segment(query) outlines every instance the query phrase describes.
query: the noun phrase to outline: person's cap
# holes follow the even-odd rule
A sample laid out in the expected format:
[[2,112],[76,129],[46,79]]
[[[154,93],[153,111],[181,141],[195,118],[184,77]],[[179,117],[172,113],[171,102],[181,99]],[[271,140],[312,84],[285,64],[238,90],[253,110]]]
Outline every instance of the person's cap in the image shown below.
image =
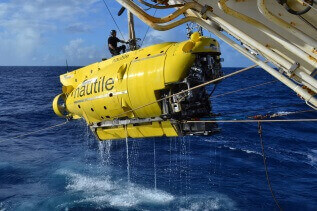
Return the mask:
[[112,34],[110,35],[116,34],[116,30],[111,30],[110,34]]

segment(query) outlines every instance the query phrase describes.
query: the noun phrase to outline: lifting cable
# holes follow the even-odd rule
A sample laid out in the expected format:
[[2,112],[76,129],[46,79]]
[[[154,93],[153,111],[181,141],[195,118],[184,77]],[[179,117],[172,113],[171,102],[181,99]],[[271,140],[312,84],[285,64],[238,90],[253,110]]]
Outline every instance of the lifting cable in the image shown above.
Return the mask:
[[105,1],[106,0],[101,0],[105,3],[104,4],[106,7],[109,13],[112,18],[112,19],[115,24],[123,39],[124,40],[125,40],[123,35],[120,29],[113,16],[110,10]]
[[[144,42],[150,27],[151,26],[148,26],[145,34],[140,45],[141,48],[143,44],[143,42]],[[157,11],[157,9],[155,9],[154,14],[151,16],[155,16],[155,15]]]
[[0,140],[0,143],[14,139],[20,138],[25,136],[37,133],[43,131],[54,128],[60,127],[67,124],[70,121],[66,120],[68,121],[61,123],[47,127],[37,130],[29,132],[13,137],[6,139]]
[[243,88],[233,91],[228,92],[221,94],[213,96],[210,96],[210,98],[213,98],[223,96],[234,93],[238,92],[252,88],[253,88],[265,85],[272,83],[274,83],[278,81],[279,80],[274,80],[272,81],[266,82],[259,84]]
[[209,123],[242,123],[267,122],[272,122],[270,123],[277,122],[317,122],[317,119],[271,119],[273,120],[268,119],[254,120],[245,119],[239,120],[234,119],[230,120],[186,120],[181,122],[186,123],[198,123],[202,122]]
[[[258,66],[257,64],[244,68],[236,71],[221,77],[214,79],[193,87],[180,91],[180,92],[169,95],[157,100],[140,106],[121,113],[113,117],[114,119],[117,118],[121,117],[123,115],[143,108],[154,104],[171,98],[178,95],[183,94],[195,89],[211,84],[238,74],[251,69]],[[317,119],[299,119],[277,120],[263,120],[265,119],[257,120],[251,120],[245,119],[243,120],[209,120],[187,121],[184,122],[199,122],[228,123],[228,122],[235,123],[240,122],[238,123],[245,122],[259,122],[257,121],[266,122],[301,122],[299,121],[306,122],[312,122],[317,121]],[[272,83],[277,82],[277,80],[272,80],[274,81],[271,81],[255,85],[247,87],[237,90],[218,95],[211,97],[216,97],[223,96],[229,94],[236,93],[236,92],[252,88],[261,86]],[[300,111],[301,113],[306,112],[312,112],[316,110],[309,110],[307,111]],[[292,112],[287,115],[292,114],[298,113],[300,112]],[[270,117],[276,117],[277,115]]]
[[279,209],[279,210],[283,210],[282,209],[274,193],[271,185],[270,178],[268,172],[268,170],[266,160],[266,156],[265,154],[263,141],[262,134],[262,127],[261,122],[258,122],[258,132],[260,139],[261,146],[262,152],[263,163],[265,168],[266,177],[269,188],[272,196],[274,200],[276,205]]
[[120,117],[125,114],[127,114],[134,111],[154,104],[171,98],[178,95],[186,93],[190,91],[198,88],[203,87],[212,83],[218,82],[219,81],[223,79],[225,79],[238,74],[249,70],[253,68],[259,66],[256,64],[239,70],[226,75],[212,80],[206,82],[201,84],[179,92],[171,95],[166,96],[160,99],[143,105],[135,108],[134,109],[130,109],[127,111],[121,113],[113,117],[113,119]]

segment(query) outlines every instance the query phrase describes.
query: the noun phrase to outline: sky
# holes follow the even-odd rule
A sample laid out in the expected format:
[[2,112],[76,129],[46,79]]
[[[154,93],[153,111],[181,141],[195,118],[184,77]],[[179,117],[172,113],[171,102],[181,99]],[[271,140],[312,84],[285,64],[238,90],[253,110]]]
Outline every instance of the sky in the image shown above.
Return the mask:
[[[64,66],[67,59],[69,66],[83,66],[100,61],[103,58],[109,58],[110,54],[106,46],[107,39],[109,35],[110,30],[114,29],[118,30],[104,4],[102,0],[0,0],[0,66]],[[169,31],[161,32],[150,29],[144,41],[143,47],[158,43],[176,41],[183,41],[187,39],[186,34],[186,26],[183,25]],[[203,35],[215,38],[220,42],[224,67],[244,67],[253,64],[251,62],[235,50],[207,31]],[[118,18],[117,13],[121,7],[115,0],[105,0],[113,15],[126,41],[128,38],[128,30],[126,12]],[[136,37],[143,38],[148,27],[136,17],[135,23]],[[165,16],[169,11],[162,12],[158,11],[155,16]],[[153,14],[155,10],[149,10],[149,13]],[[122,38],[119,32],[117,37]]]

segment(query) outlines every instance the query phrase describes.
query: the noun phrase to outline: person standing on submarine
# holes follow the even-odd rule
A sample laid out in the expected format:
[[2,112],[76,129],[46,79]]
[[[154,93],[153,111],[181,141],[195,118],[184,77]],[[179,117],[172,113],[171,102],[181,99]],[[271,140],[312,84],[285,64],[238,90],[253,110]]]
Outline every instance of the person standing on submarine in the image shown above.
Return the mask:
[[118,42],[122,43],[126,43],[127,44],[128,42],[121,40],[116,37],[116,30],[111,30],[110,35],[108,39],[108,46],[109,50],[112,55],[112,56],[119,55],[122,50],[122,53],[125,53],[126,47],[125,45],[119,46],[118,48]]

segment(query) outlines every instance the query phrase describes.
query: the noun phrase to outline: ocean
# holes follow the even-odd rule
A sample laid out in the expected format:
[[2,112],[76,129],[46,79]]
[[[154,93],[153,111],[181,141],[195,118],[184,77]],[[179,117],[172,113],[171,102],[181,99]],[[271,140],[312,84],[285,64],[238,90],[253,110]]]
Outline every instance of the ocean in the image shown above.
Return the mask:
[[[128,139],[128,154],[125,140],[98,142],[87,127],[83,120],[72,121],[61,127],[49,129],[15,139],[9,138],[65,122],[56,116],[51,107],[52,99],[62,91],[58,76],[66,71],[66,67],[0,67],[0,126],[0,211],[9,210],[194,210],[277,210],[266,180],[257,123],[219,123],[220,133],[207,137],[190,136],[173,138]],[[263,139],[268,170],[273,190],[282,208],[286,210],[317,210],[317,122],[281,122],[279,123],[263,123]],[[277,119],[317,118],[317,112],[307,112],[292,114],[291,112],[312,110],[296,94],[278,81],[236,93],[211,98],[214,113],[220,113],[219,119],[244,119],[254,115],[277,114],[291,114]],[[218,95],[246,87],[274,80],[265,70],[256,68],[225,80],[218,84],[213,96]],[[232,72],[240,68],[224,68],[225,73]]]

